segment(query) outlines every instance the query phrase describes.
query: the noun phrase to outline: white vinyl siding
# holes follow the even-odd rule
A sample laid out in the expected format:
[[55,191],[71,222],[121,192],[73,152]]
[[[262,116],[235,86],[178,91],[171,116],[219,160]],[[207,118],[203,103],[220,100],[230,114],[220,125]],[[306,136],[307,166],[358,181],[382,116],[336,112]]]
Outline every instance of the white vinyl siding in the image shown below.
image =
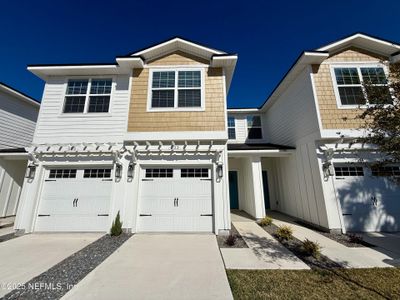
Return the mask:
[[129,110],[130,94],[129,75],[120,75],[114,77],[114,85],[108,113],[68,114],[62,113],[64,102],[64,97],[67,85],[68,78],[64,77],[57,77],[49,79],[46,83],[35,135],[34,140],[35,143],[59,143],[94,142],[117,142],[121,140],[126,132],[126,123]]
[[13,148],[20,148],[28,146],[31,144],[35,128],[39,108],[38,106],[34,106],[16,98],[7,93],[0,91],[0,149]]

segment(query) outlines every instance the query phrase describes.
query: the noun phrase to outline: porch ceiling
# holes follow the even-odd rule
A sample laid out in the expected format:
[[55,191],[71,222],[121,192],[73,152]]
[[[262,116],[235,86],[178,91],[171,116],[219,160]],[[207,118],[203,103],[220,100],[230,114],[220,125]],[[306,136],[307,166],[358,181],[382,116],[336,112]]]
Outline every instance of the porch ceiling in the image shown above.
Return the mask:
[[249,144],[228,144],[228,156],[231,157],[257,156],[262,157],[282,157],[291,155],[296,148],[288,146],[268,143],[256,143],[252,144],[248,143]]

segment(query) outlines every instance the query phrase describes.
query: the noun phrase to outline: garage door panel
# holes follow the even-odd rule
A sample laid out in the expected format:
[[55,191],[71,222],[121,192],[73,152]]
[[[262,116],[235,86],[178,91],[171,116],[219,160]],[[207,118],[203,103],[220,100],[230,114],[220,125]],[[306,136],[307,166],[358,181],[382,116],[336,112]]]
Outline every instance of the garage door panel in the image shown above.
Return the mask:
[[[170,232],[174,231],[183,232],[213,232],[213,227],[211,181],[209,178],[181,178],[181,169],[175,168],[171,177],[167,178],[157,178],[142,180],[139,207],[138,231],[145,232]],[[146,175],[153,173],[145,170]],[[203,175],[211,172],[208,172],[203,170]]]
[[[387,177],[379,176],[372,176],[367,168],[364,169],[362,176],[349,176],[349,173],[344,176],[335,176],[335,184],[340,202],[343,215],[344,225],[348,231],[396,231],[400,230],[400,188]],[[335,170],[338,168],[335,165]]]
[[[110,179],[98,178],[83,178],[84,169],[64,169],[69,171],[63,171],[57,168],[57,171],[49,171],[47,175],[52,179],[46,179],[43,184],[43,188],[39,205],[38,214],[35,225],[35,231],[107,231],[108,217],[110,206],[112,182]],[[51,178],[50,176],[55,173],[58,174],[73,174],[72,177],[60,178]],[[97,170],[90,176],[96,176]]]

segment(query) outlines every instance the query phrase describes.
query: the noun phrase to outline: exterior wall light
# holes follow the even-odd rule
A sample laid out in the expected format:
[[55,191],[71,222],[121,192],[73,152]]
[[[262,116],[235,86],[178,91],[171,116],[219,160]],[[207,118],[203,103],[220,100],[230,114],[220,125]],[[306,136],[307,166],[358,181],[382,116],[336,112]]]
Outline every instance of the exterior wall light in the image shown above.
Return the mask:
[[122,174],[122,164],[120,163],[116,163],[115,177],[119,179],[121,178]]
[[132,179],[134,174],[135,163],[134,162],[130,162],[128,166],[127,175],[129,179]]
[[29,179],[34,179],[36,171],[36,169],[37,165],[33,163],[30,163],[27,167],[27,168],[26,172],[25,177]]
[[217,176],[218,178],[222,178],[223,176],[223,166],[221,162],[219,165],[218,163],[216,170]]

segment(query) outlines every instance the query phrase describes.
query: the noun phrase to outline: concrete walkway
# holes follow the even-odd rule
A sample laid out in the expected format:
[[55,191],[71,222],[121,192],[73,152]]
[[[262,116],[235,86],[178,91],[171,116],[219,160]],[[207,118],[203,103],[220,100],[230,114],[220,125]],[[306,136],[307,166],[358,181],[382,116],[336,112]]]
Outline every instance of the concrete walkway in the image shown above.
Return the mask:
[[136,234],[125,243],[99,266],[89,274],[63,297],[63,299],[233,299],[215,236],[203,234]]
[[227,269],[309,269],[309,267],[283,246],[264,230],[253,221],[246,221],[242,222],[233,222],[233,224],[245,241],[249,248],[235,249],[220,249]]
[[55,234],[30,234],[0,243],[0,298],[8,293],[14,288],[25,283],[31,279],[44,272],[67,257],[78,251],[92,242],[101,237],[102,234],[94,233],[65,234],[61,233]]
[[306,239],[319,243],[322,248],[321,253],[342,266],[346,268],[362,268],[383,267],[400,266],[400,255],[394,255],[390,256],[386,254],[378,249],[376,249],[365,247],[348,247],[324,236],[315,231],[295,223],[293,218],[276,212],[270,212],[267,214],[274,219],[273,223],[278,226],[285,225],[289,225],[294,229],[293,236],[302,241]]

